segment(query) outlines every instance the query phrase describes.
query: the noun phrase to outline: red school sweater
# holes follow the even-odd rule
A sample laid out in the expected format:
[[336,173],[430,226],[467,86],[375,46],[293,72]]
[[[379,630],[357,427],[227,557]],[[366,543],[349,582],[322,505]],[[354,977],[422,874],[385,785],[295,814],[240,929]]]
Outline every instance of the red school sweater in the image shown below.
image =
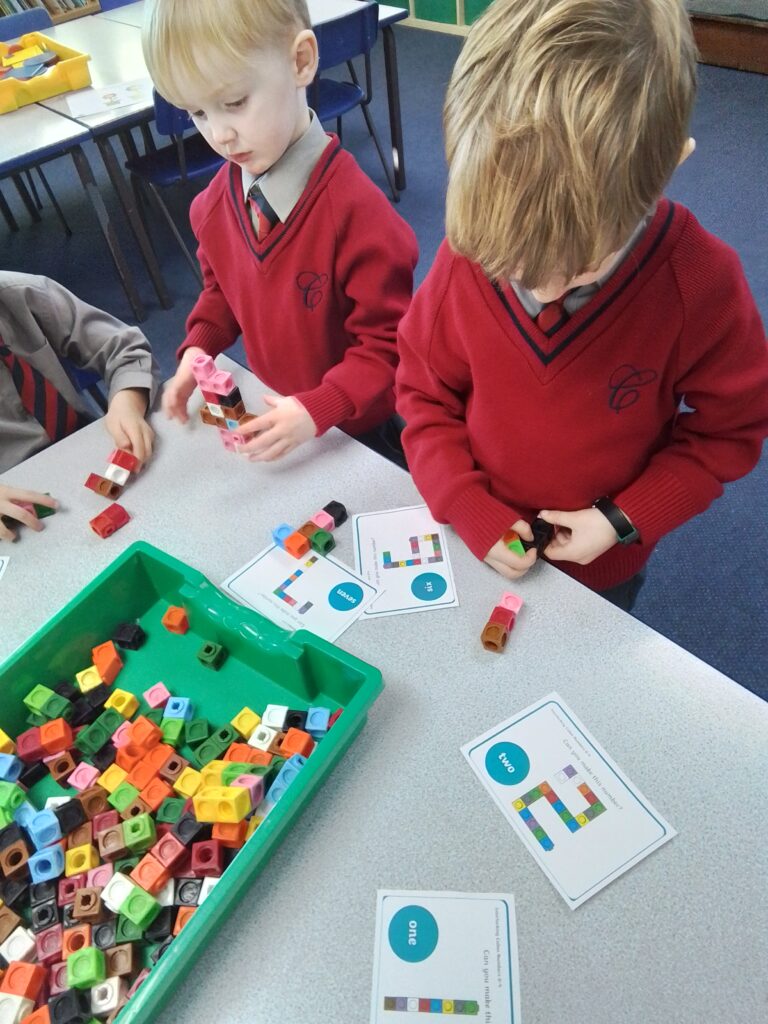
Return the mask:
[[541,510],[587,509],[599,496],[610,495],[640,532],[640,543],[617,545],[587,566],[557,561],[556,565],[593,589],[605,590],[629,578],[644,565],[658,539],[704,509],[722,492],[722,484],[748,473],[759,458],[762,440],[768,433],[768,351],[763,327],[736,253],[702,228],[686,208],[662,199],[648,229],[622,265],[582,309],[547,334],[541,331],[513,294],[494,287],[477,265],[455,254],[445,242],[400,327],[397,405],[406,422],[404,446],[413,478],[437,520],[452,525],[476,556],[482,559],[515,519],[531,520]]
[[190,214],[204,280],[203,290],[187,320],[187,336],[177,355],[194,344],[215,358],[241,335],[250,368],[270,389],[299,399],[315,421],[318,436],[335,425],[357,435],[384,421],[393,413],[397,326],[411,299],[413,272],[419,252],[411,228],[394,212],[387,199],[332,136],[287,222],[279,224],[259,243],[244,203],[240,168],[228,162],[192,204]]

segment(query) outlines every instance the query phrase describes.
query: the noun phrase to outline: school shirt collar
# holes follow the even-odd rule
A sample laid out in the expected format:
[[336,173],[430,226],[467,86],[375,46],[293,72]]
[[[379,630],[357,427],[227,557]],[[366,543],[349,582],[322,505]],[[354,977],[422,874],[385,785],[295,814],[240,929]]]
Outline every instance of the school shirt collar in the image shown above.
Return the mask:
[[258,181],[261,191],[281,222],[285,222],[296,205],[322,153],[330,141],[314,111],[310,110],[310,124],[302,136],[292,144],[271,168],[258,177],[242,168],[241,173],[244,198],[247,204],[248,193],[254,182]]
[[[568,314],[572,315],[584,306],[590,299],[610,278],[617,271],[631,251],[635,246],[653,217],[656,209],[656,205],[643,217],[628,240],[619,252],[613,264],[605,274],[595,282],[577,287],[567,292],[563,300],[563,306]],[[535,298],[532,292],[511,279],[510,285],[528,315],[534,319],[539,315],[545,304]]]

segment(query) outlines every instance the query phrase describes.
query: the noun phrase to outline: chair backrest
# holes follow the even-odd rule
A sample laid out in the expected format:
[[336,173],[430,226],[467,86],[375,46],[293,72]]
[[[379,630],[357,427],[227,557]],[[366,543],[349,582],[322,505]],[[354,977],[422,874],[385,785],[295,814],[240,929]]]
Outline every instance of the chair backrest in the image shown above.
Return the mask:
[[368,56],[376,41],[378,28],[378,3],[369,3],[348,14],[313,27],[314,32],[318,40],[319,56],[318,72],[334,67],[360,56]]
[[157,91],[153,89],[156,128],[159,134],[175,138],[182,135],[186,131],[194,127],[192,120],[187,112],[173,105],[163,98]]
[[26,33],[37,31],[52,27],[53,22],[47,9],[43,7],[38,7],[0,18],[0,41],[14,39]]
[[100,7],[101,11],[109,11],[123,6],[129,3],[133,3],[135,0],[100,0]]

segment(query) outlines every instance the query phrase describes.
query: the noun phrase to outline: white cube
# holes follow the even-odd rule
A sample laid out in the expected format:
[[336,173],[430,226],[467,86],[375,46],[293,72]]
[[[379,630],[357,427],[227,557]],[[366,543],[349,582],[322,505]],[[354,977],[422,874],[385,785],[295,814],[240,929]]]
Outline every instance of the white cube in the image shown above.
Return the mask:
[[278,735],[278,730],[261,724],[255,730],[248,741],[248,745],[263,751],[268,751],[274,741]]
[[36,959],[36,943],[34,934],[28,929],[18,926],[6,939],[0,946],[0,955],[7,961],[21,961],[30,962]]
[[209,877],[204,877],[198,900],[198,906],[201,905],[219,881],[220,877]]
[[0,1024],[19,1024],[25,1017],[31,1013],[34,1008],[34,1001],[15,994],[0,992]]
[[174,879],[170,878],[169,880],[158,893],[155,894],[155,898],[161,906],[174,906]]
[[107,467],[104,474],[105,478],[123,487],[127,482],[130,476],[130,471],[111,462]]
[[120,912],[127,899],[138,886],[129,878],[120,872],[116,872],[109,880],[102,890],[101,895],[102,902],[111,911],[116,914]]
[[106,1016],[118,1008],[127,996],[127,987],[123,977],[111,977],[96,985],[90,990],[91,1002],[91,1013],[95,1016]]
[[279,731],[283,729],[288,711],[288,706],[268,704],[262,716],[262,724]]

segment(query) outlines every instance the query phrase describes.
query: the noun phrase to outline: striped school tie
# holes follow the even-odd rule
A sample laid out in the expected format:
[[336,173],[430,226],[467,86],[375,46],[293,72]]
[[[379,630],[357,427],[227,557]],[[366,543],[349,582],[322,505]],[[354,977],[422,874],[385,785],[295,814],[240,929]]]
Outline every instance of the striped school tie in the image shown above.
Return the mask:
[[258,241],[263,241],[275,225],[279,218],[267,200],[257,182],[253,183],[248,194],[248,202],[251,210]]
[[90,419],[73,408],[46,377],[23,358],[13,353],[0,337],[0,359],[8,368],[25,410],[40,423],[52,442],[62,439],[88,423]]

